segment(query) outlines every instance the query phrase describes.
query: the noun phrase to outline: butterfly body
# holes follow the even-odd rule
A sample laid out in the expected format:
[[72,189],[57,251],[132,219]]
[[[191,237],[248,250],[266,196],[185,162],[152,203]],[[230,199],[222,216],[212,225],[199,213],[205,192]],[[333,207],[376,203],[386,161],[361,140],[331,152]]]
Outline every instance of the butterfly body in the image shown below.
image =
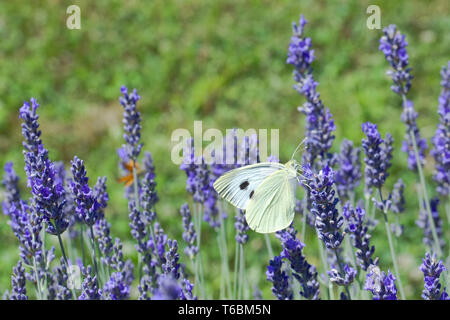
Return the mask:
[[250,228],[255,231],[261,233],[272,233],[286,228],[291,224],[294,217],[294,212],[296,189],[301,173],[301,167],[294,159],[284,164],[269,162],[260,163],[246,166],[229,171],[219,178],[214,184],[214,188],[224,199],[228,201],[236,207],[245,211],[245,217]]

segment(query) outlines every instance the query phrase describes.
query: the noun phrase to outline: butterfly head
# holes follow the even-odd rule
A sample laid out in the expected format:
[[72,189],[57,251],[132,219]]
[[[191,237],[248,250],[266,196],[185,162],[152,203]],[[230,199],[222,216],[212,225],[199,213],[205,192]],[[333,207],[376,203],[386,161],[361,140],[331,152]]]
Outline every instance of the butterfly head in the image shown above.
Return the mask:
[[285,165],[288,170],[293,172],[297,175],[301,173],[303,170],[302,171],[302,166],[295,160],[289,160]]
[[285,165],[288,170],[294,175],[296,176],[300,184],[302,184],[308,187],[308,181],[310,181],[312,177],[312,172],[309,166],[300,164],[295,160],[289,160]]

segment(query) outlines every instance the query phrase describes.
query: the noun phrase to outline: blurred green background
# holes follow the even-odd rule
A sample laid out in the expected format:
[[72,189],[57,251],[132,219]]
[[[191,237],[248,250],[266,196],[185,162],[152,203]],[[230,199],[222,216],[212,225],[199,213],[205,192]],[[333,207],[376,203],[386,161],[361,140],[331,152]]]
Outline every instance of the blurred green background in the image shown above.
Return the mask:
[[[418,214],[415,186],[416,176],[407,170],[406,157],[400,150],[405,126],[400,121],[400,100],[390,89],[390,80],[385,73],[388,67],[377,45],[382,30],[369,30],[366,26],[368,4],[377,4],[381,9],[381,25],[396,24],[407,37],[410,62],[415,77],[410,95],[420,116],[418,122],[425,138],[432,137],[438,120],[437,105],[441,67],[449,60],[450,44],[449,1],[245,1],[237,0],[215,1],[105,1],[2,1],[0,7],[0,164],[13,160],[26,194],[18,110],[25,99],[36,97],[41,105],[39,112],[43,140],[52,160],[63,160],[67,167],[75,154],[84,159],[93,184],[97,176],[108,175],[109,206],[107,212],[114,234],[124,240],[126,254],[135,258],[134,243],[129,231],[127,206],[123,194],[124,188],[115,180],[119,176],[116,150],[123,143],[121,121],[122,109],[118,102],[121,84],[137,89],[142,98],[138,105],[142,115],[144,149],[153,152],[160,200],[157,206],[158,217],[169,236],[181,239],[181,220],[178,213],[179,206],[190,199],[185,190],[185,174],[170,161],[171,133],[175,128],[186,128],[193,132],[193,120],[203,120],[203,128],[280,128],[280,158],[285,161],[303,136],[304,116],[295,110],[305,100],[293,90],[292,67],[285,63],[292,25],[302,12],[309,21],[305,33],[312,39],[315,52],[314,73],[322,99],[334,116],[337,127],[334,151],[339,150],[339,144],[345,136],[360,145],[362,121],[377,122],[382,133],[391,132],[395,139],[395,155],[387,190],[402,176],[407,186],[407,209],[400,221],[407,225],[405,234],[397,241],[402,277],[409,297],[419,298],[422,287],[422,275],[418,269],[426,249],[422,244],[422,232],[413,224]],[[264,277],[268,259],[263,239],[259,234],[251,233],[246,256],[249,279],[260,286],[266,299],[271,297],[269,284]],[[18,259],[17,241],[7,224],[7,217],[0,215],[0,294],[10,288],[11,269]],[[217,297],[220,281],[218,252],[214,232],[205,225],[202,248],[208,267],[205,271],[210,293]],[[372,239],[383,268],[392,268],[383,228],[380,224]],[[81,7],[81,30],[68,30],[66,8],[73,3]],[[320,265],[316,241],[310,229],[305,252],[311,262]],[[426,171],[430,184],[434,161],[428,156]],[[279,249],[276,238],[271,236],[277,253]],[[181,259],[187,264],[186,257],[181,252]],[[230,245],[234,242],[230,232]]]

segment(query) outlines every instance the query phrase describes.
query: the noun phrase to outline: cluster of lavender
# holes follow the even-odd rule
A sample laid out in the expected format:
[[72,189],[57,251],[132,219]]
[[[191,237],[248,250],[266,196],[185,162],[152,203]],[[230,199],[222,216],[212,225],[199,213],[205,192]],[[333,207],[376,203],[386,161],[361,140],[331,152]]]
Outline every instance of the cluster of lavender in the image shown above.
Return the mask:
[[[245,136],[240,146],[236,133],[226,136],[222,153],[211,154],[213,161],[209,165],[202,156],[196,157],[192,139],[187,143],[181,168],[187,175],[186,190],[193,196],[193,215],[187,203],[180,208],[184,244],[167,236],[158,219],[155,207],[159,199],[156,189],[155,167],[150,152],[144,154],[141,168],[138,162],[143,146],[141,142],[141,116],[136,107],[140,97],[135,89],[130,94],[124,85],[120,102],[124,109],[124,145],[119,150],[120,164],[126,175],[125,197],[128,201],[129,225],[137,253],[137,266],[125,259],[121,239],[111,237],[111,226],[104,215],[109,199],[105,177],[99,178],[91,189],[84,161],[75,156],[72,161],[70,172],[66,172],[63,163],[51,161],[41,139],[37,111],[39,105],[33,97],[20,108],[27,185],[31,192],[31,199],[24,199],[19,189],[19,178],[10,162],[6,164],[2,182],[5,192],[2,208],[19,243],[20,259],[13,268],[11,278],[12,290],[4,296],[13,300],[28,300],[27,283],[35,287],[37,299],[121,300],[130,298],[133,283],[137,282],[138,299],[196,299],[197,292],[205,298],[201,254],[201,220],[206,221],[215,230],[222,259],[223,295],[231,296],[231,283],[229,279],[226,222],[226,211],[213,187],[214,182],[227,171],[259,161],[258,141],[255,136]],[[375,123],[363,123],[362,149],[365,154],[365,189],[367,198],[376,190],[381,201],[374,200],[373,209],[382,209],[395,273],[380,271],[370,233],[372,219],[368,217],[370,202],[363,203],[356,198],[356,189],[361,181],[360,149],[347,139],[342,142],[339,154],[330,153],[336,128],[330,111],[322,104],[312,72],[314,57],[310,38],[304,36],[305,19],[302,15],[298,24],[293,23],[293,35],[290,42],[287,63],[294,66],[295,89],[307,99],[299,110],[306,115],[306,151],[303,157],[305,173],[308,179],[306,207],[297,199],[296,212],[302,214],[316,231],[321,244],[326,247],[322,257],[326,274],[319,275],[316,267],[309,263],[304,253],[305,244],[299,240],[294,225],[276,233],[282,248],[280,254],[270,259],[266,275],[276,299],[291,300],[297,295],[310,300],[320,299],[320,281],[324,279],[330,297],[333,293],[331,283],[344,288],[340,299],[350,299],[362,289],[371,292],[374,300],[397,300],[397,286],[403,299],[403,293],[391,237],[391,227],[395,234],[400,235],[399,214],[405,211],[405,185],[400,178],[385,200],[382,193],[392,161],[393,139],[388,133],[383,140]],[[393,69],[389,73],[393,81],[392,90],[403,98],[402,120],[408,127],[402,150],[408,153],[408,167],[420,173],[425,161],[426,140],[422,139],[416,121],[418,116],[411,102],[406,97],[411,87],[412,78],[404,36],[392,25],[384,29],[379,48]],[[434,178],[440,196],[449,196],[450,149],[449,86],[449,65],[443,68],[438,111],[440,121],[434,137],[432,154],[436,163]],[[424,244],[433,249],[444,249],[443,225],[438,209],[439,197],[429,200],[424,196],[417,225],[424,230]],[[439,255],[427,253],[420,268],[424,275],[423,298],[429,300],[450,299],[439,277],[447,270]],[[249,239],[245,212],[237,209],[234,222],[236,250],[234,296],[239,298],[247,285],[243,246]],[[44,243],[45,232],[58,237],[62,258],[56,259],[54,247],[47,249]],[[188,280],[189,276],[179,254],[181,244],[185,254],[193,263],[195,285]],[[68,285],[73,264],[81,270],[82,280],[79,288]],[[346,249],[355,257],[353,264],[342,257]],[[397,219],[397,224],[390,225],[388,219],[389,210]],[[324,257],[329,254],[329,271]],[[341,211],[339,201],[346,202]],[[364,288],[360,283],[365,274]],[[271,253],[270,240],[266,239]],[[436,236],[440,246],[435,246]]]
[[337,187],[339,198],[343,200],[345,199],[349,200],[354,198],[355,189],[359,186],[361,179],[361,171],[360,148],[354,146],[353,142],[349,140],[344,139],[341,144],[340,148],[340,152],[337,157],[337,161],[338,169],[336,172],[335,183]]
[[[135,278],[133,262],[124,259],[121,240],[117,238],[113,241],[109,224],[104,213],[109,198],[106,187],[106,177],[100,178],[92,189],[89,185],[89,180],[83,160],[75,156],[71,164],[70,177],[61,163],[52,163],[42,142],[37,113],[39,105],[34,98],[29,102],[25,102],[20,112],[24,142],[25,171],[28,177],[27,184],[31,190],[32,196],[30,200],[22,200],[19,188],[19,179],[10,162],[5,167],[5,173],[2,183],[5,188],[5,199],[2,204],[3,211],[9,218],[9,223],[20,244],[19,249],[21,259],[13,269],[11,293],[4,295],[10,299],[28,299],[26,285],[27,281],[36,286],[37,299],[106,299],[117,300],[129,298],[132,284]],[[155,204],[158,200],[153,163],[150,152],[144,155],[144,175],[138,183],[138,200],[129,196],[130,226],[132,235],[136,239],[140,262],[138,270],[140,275],[138,287],[141,299],[194,299],[193,286],[186,277],[183,265],[179,263],[178,244],[176,240],[169,239],[156,220]],[[140,142],[140,115],[136,108],[136,104],[139,99],[135,89],[130,95],[126,88],[122,87],[123,96],[120,101],[125,110],[124,114],[125,144],[123,148],[126,157],[134,161],[133,166],[135,168],[142,146]],[[42,238],[44,229],[49,234],[58,236],[62,257],[51,270],[50,266],[55,259],[55,248],[46,249]],[[81,268],[81,287],[73,289],[67,283],[73,267]],[[91,253],[93,267],[87,263],[86,250]],[[65,248],[68,244],[70,248],[67,256]],[[66,231],[69,227],[71,231],[69,235]],[[75,266],[70,264],[76,262]]]
[[297,231],[292,227],[291,230],[287,229],[278,232],[277,236],[280,240],[282,245],[282,250],[280,257],[288,262],[292,271],[292,275],[299,283],[301,287],[300,295],[307,299],[315,300],[319,298],[319,283],[317,279],[318,274],[314,266],[308,263],[302,251],[305,245],[297,239],[296,235]]
[[[138,288],[141,300],[170,298],[175,299],[194,299],[192,292],[193,287],[184,274],[184,266],[179,263],[178,244],[176,240],[169,239],[157,220],[157,216],[155,206],[159,199],[156,191],[155,170],[151,154],[147,151],[144,156],[144,166],[143,179],[139,179],[137,172],[137,161],[143,145],[140,141],[141,119],[140,114],[137,110],[137,102],[140,98],[135,89],[130,95],[125,85],[121,89],[123,96],[119,100],[124,109],[124,135],[125,143],[122,148],[121,162],[128,160],[132,161],[133,188],[134,198],[129,191],[125,193],[129,201],[129,213],[131,234],[137,243],[135,247],[139,255],[138,271],[140,278]],[[120,288],[119,284],[124,282],[124,273],[119,272],[110,282],[110,287]]]
[[424,279],[425,283],[423,292],[422,297],[426,300],[450,300],[445,288],[441,290],[441,285],[439,281],[440,276],[446,269],[442,261],[436,261],[436,255],[434,254],[427,253],[420,268],[424,275]]
[[373,300],[397,300],[397,289],[395,283],[396,278],[392,274],[388,269],[387,275],[385,272],[381,272],[378,266],[372,265],[368,270],[365,284],[364,289],[370,291],[373,295]]
[[356,250],[355,253],[358,263],[361,269],[367,271],[370,265],[374,265],[374,261],[372,258],[375,250],[374,246],[370,244],[371,235],[368,232],[368,228],[365,223],[365,210],[358,206],[355,209],[348,201],[343,208],[343,216],[346,221],[346,226],[345,230],[350,236],[352,240],[352,244]]

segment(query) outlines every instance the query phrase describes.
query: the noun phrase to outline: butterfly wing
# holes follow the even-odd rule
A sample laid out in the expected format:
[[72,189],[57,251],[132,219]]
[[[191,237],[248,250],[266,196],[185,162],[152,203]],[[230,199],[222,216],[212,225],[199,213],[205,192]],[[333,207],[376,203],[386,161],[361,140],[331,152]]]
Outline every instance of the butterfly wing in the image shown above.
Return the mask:
[[245,215],[249,227],[255,231],[261,233],[272,233],[287,228],[292,222],[294,218],[295,195],[297,182],[295,176],[291,176],[287,170],[281,170],[272,174],[264,180],[256,190],[254,195],[247,206]]
[[286,167],[283,164],[271,162],[260,163],[246,166],[229,171],[217,179],[214,184],[214,188],[218,194],[235,206],[240,209],[245,209],[247,206],[249,201],[253,196],[259,185],[269,176],[275,172],[280,171]]

